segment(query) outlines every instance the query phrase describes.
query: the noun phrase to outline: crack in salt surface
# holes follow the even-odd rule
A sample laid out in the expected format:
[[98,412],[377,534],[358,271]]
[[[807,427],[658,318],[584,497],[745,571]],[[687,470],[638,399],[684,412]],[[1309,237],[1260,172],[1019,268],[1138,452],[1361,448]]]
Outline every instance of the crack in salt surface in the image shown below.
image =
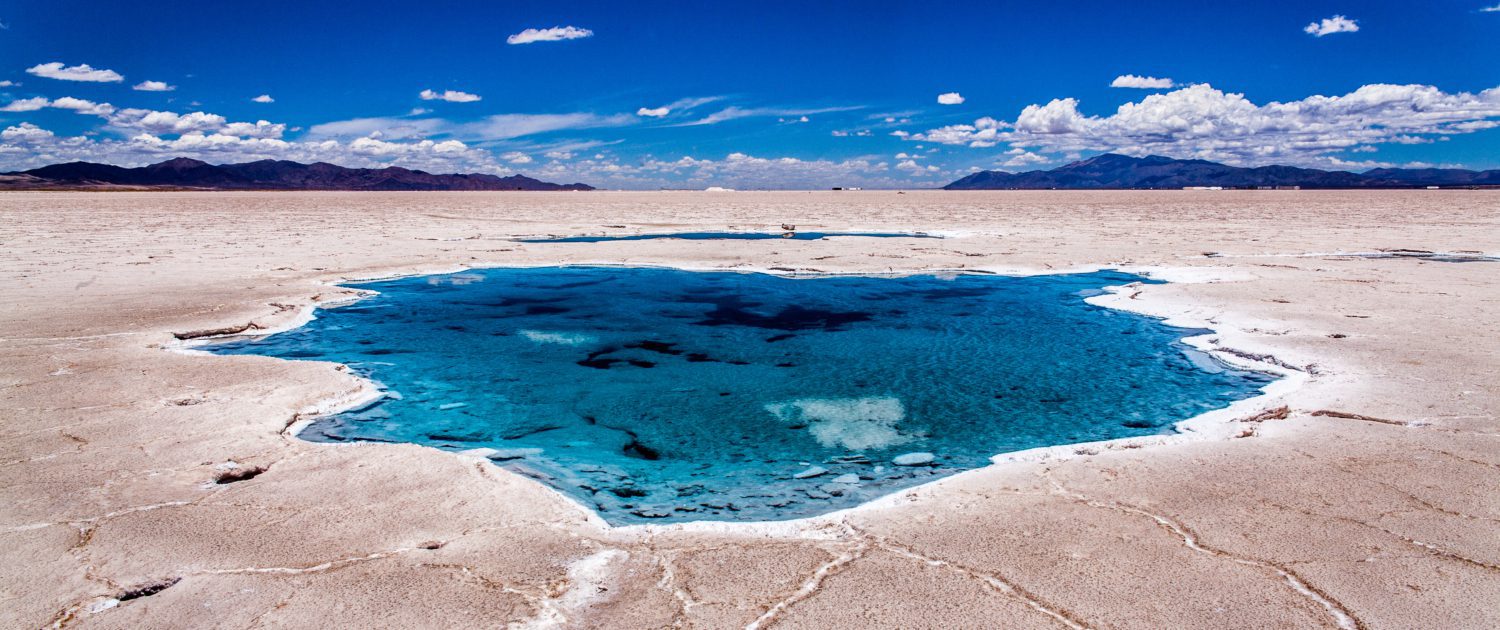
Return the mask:
[[924,563],[928,565],[952,570],[962,575],[978,580],[995,591],[1018,599],[1033,609],[1074,630],[1087,630],[1091,627],[1065,610],[1049,605],[1035,595],[1012,582],[993,574],[975,569],[956,563],[927,556],[918,552],[911,548],[884,538],[860,531],[850,526],[862,536],[871,539],[877,547],[903,557]]
[[[1322,514],[1307,509],[1276,503],[1271,503],[1277,507],[1312,517],[1336,520],[1378,531],[1419,549],[1425,553],[1490,571],[1500,572],[1500,565],[1469,557],[1436,544],[1418,540],[1388,528],[1351,517],[1334,515]],[[1412,501],[1428,506],[1437,512],[1470,519],[1490,520],[1444,509],[1436,506],[1431,506],[1426,502],[1415,496],[1381,482],[1377,482],[1391,490],[1407,495]],[[1381,517],[1403,512],[1392,511],[1380,514]]]
[[1088,506],[1132,514],[1152,519],[1162,528],[1179,537],[1187,548],[1199,553],[1226,559],[1235,563],[1271,571],[1277,574],[1296,592],[1319,605],[1331,616],[1338,627],[1347,630],[1363,630],[1367,627],[1343,606],[1324,593],[1310,585],[1294,572],[1278,564],[1242,557],[1223,550],[1202,545],[1191,530],[1169,518],[1131,505],[1094,500],[1085,495],[1069,490],[1053,479],[1049,479],[1056,493]]
[[870,541],[860,538],[851,548],[828,562],[820,566],[790,595],[774,604],[759,617],[745,626],[745,630],[758,630],[774,622],[792,606],[814,595],[828,577],[842,571],[855,561],[863,557],[870,547]]
[[679,611],[677,617],[677,622],[686,622],[691,609],[704,603],[694,599],[685,587],[678,585],[674,564],[675,554],[669,555],[661,553],[652,548],[652,552],[657,559],[662,571],[662,576],[657,584],[657,588],[670,591],[679,603]]
[[567,572],[569,587],[551,596],[533,601],[539,610],[536,615],[529,619],[510,623],[507,627],[519,630],[525,630],[560,627],[568,621],[571,613],[585,607],[600,594],[608,590],[600,584],[609,565],[628,559],[630,553],[617,549],[606,549],[576,561],[569,565]]

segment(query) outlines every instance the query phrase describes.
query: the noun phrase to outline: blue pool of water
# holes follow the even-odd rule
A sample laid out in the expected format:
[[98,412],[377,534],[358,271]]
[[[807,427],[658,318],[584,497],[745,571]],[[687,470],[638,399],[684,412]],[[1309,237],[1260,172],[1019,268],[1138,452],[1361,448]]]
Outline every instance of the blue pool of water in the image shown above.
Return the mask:
[[590,243],[620,241],[632,241],[662,239],[700,240],[818,240],[831,237],[911,238],[941,238],[936,236],[920,233],[841,232],[795,232],[773,233],[737,232],[683,232],[677,233],[644,234],[615,236],[586,236],[516,239],[518,242],[533,243]]
[[1085,304],[1104,287],[1143,279],[1115,272],[1021,278],[981,275],[790,278],[759,274],[636,268],[566,267],[486,270],[355,285],[381,292],[377,297],[319,312],[317,319],[295,331],[216,345],[214,352],[342,362],[382,385],[391,395],[376,404],[318,420],[300,435],[307,440],[412,442],[450,450],[488,448],[491,460],[573,497],[613,523],[787,519],[834,511],[951,473],[986,465],[996,452],[1169,432],[1173,423],[1257,394],[1270,376],[1228,368],[1179,341],[1200,331],[1165,326],[1161,321]]

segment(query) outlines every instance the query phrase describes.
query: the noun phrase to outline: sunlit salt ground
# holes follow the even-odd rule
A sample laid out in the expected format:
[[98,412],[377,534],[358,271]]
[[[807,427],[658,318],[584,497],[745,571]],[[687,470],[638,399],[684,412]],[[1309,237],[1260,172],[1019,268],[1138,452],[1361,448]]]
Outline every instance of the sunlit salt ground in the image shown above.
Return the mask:
[[534,243],[587,243],[668,239],[695,240],[770,240],[775,239],[798,240],[817,240],[836,237],[899,238],[941,238],[923,233],[849,232],[795,232],[773,233],[745,232],[681,232],[677,233],[644,234],[616,236],[578,236],[549,238],[547,237],[515,239],[519,242]]
[[413,442],[450,450],[487,448],[490,459],[572,496],[613,523],[786,519],[828,512],[986,463],[993,454],[1035,447],[1170,432],[1173,423],[1254,395],[1270,377],[1228,368],[1178,341],[1194,331],[1166,326],[1156,320],[1088,305],[1083,298],[1140,278],[1115,272],[1022,278],[983,275],[786,278],[760,274],[629,268],[544,268],[488,270],[363,284],[382,295],[319,313],[318,319],[295,331],[217,346],[216,352],[344,362],[389,389],[390,397],[375,405],[323,419],[301,433],[308,440]]

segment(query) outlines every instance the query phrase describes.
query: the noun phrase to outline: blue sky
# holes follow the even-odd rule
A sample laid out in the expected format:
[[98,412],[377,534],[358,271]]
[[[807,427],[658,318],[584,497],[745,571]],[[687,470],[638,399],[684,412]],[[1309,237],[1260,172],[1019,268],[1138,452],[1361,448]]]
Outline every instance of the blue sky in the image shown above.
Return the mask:
[[[1239,164],[1281,163],[1357,170],[1386,165],[1500,166],[1500,59],[1500,9],[1496,0],[1409,2],[1036,2],[662,3],[515,2],[325,3],[84,2],[71,0],[13,0],[0,9],[0,170],[81,158],[136,166],[183,154],[216,163],[271,158],[368,166],[395,164],[428,170],[510,172],[619,188],[720,185],[743,187],[916,186],[944,183],[975,170],[1048,168],[1105,151],[1204,158]],[[543,37],[515,37],[531,28]]]

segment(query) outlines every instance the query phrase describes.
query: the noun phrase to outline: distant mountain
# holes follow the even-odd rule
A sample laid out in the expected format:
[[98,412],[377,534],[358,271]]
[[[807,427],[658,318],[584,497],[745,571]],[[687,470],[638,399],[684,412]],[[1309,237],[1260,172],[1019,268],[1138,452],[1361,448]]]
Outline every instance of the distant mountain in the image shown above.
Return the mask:
[[504,177],[487,174],[435,174],[398,167],[371,169],[348,168],[326,163],[303,164],[290,161],[265,160],[239,164],[214,165],[188,158],[174,159],[144,167],[130,168],[85,162],[58,164],[0,176],[0,188],[21,189],[50,188],[175,188],[231,190],[414,191],[529,191],[594,190],[586,184],[555,184],[519,175]]
[[1104,154],[1053,169],[1016,173],[985,171],[974,173],[944,186],[948,190],[1020,189],[1139,189],[1217,186],[1228,188],[1289,187],[1337,189],[1350,188],[1405,188],[1430,186],[1500,186],[1500,170],[1476,171],[1457,169],[1376,169],[1360,174],[1343,171],[1327,171],[1286,166],[1236,167],[1203,160],[1182,160],[1159,156],[1138,158],[1115,154]]

